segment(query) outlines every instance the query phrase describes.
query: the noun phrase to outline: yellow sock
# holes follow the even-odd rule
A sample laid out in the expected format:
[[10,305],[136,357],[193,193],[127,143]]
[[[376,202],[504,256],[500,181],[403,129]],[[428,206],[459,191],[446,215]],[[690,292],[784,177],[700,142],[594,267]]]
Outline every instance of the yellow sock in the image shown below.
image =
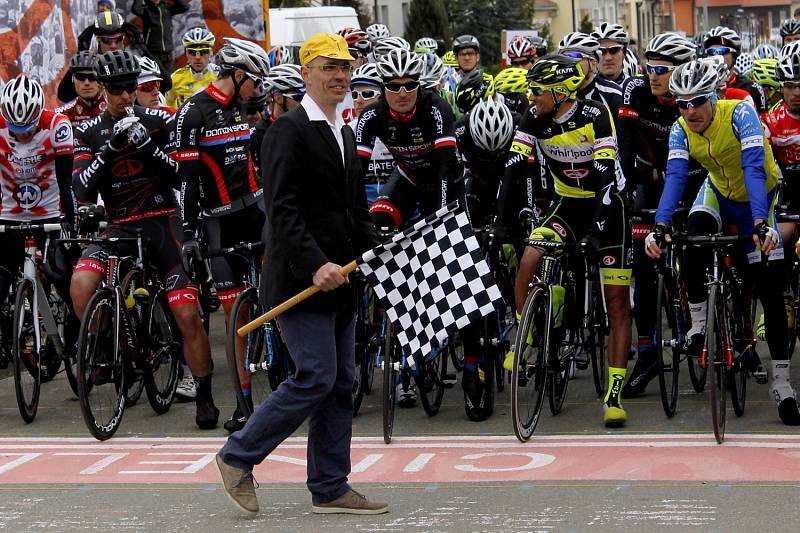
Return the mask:
[[626,368],[608,367],[608,376],[609,382],[604,402],[608,402],[611,398],[617,406],[621,406],[621,400],[620,395],[622,387],[623,387],[626,374]]

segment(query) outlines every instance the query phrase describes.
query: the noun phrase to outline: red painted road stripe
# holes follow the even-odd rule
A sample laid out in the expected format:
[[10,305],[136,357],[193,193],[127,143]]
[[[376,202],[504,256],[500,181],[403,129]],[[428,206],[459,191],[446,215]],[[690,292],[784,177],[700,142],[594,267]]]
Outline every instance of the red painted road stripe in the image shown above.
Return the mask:
[[[351,481],[359,483],[591,480],[679,481],[800,481],[800,435],[730,435],[721,447],[706,435],[597,435],[593,436],[547,436],[524,444],[507,437],[398,437],[388,447],[378,438],[353,438]],[[41,483],[217,483],[217,478],[211,461],[226,439],[182,438],[121,438],[102,443],[90,439],[68,438],[0,438],[0,484]],[[303,437],[288,440],[255,470],[255,477],[262,483],[305,483],[306,442]]]

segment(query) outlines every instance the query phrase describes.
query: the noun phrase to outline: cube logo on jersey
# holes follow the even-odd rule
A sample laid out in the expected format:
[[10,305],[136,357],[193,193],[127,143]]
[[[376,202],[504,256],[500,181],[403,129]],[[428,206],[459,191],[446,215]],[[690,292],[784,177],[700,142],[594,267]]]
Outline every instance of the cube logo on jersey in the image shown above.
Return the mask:
[[14,192],[14,197],[21,209],[30,210],[38,206],[42,198],[42,190],[36,183],[22,183]]

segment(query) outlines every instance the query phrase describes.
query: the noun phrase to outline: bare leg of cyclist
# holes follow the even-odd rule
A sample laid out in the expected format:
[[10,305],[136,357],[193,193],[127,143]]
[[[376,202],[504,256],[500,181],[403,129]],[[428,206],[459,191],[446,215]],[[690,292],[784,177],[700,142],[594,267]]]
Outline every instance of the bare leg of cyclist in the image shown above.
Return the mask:
[[620,395],[624,383],[629,355],[629,348],[632,336],[631,325],[630,296],[630,287],[622,285],[604,285],[604,291],[610,328],[607,351],[608,355],[609,379],[608,389],[604,401],[604,423],[609,427],[620,427],[627,421],[627,415],[622,407]]

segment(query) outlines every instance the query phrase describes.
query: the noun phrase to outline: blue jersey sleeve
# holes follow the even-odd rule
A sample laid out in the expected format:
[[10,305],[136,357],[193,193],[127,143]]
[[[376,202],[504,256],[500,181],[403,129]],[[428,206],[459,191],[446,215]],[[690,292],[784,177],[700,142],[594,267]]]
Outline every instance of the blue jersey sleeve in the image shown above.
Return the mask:
[[769,209],[766,187],[765,154],[764,137],[759,117],[755,109],[749,104],[743,102],[736,106],[733,116],[732,124],[736,137],[741,141],[742,156],[741,160],[744,176],[745,185],[748,195],[753,219],[767,220]]
[[669,149],[664,189],[661,197],[655,219],[657,223],[669,224],[681,198],[684,192],[689,169],[689,151],[688,140],[682,126],[676,120],[671,129],[669,139]]

